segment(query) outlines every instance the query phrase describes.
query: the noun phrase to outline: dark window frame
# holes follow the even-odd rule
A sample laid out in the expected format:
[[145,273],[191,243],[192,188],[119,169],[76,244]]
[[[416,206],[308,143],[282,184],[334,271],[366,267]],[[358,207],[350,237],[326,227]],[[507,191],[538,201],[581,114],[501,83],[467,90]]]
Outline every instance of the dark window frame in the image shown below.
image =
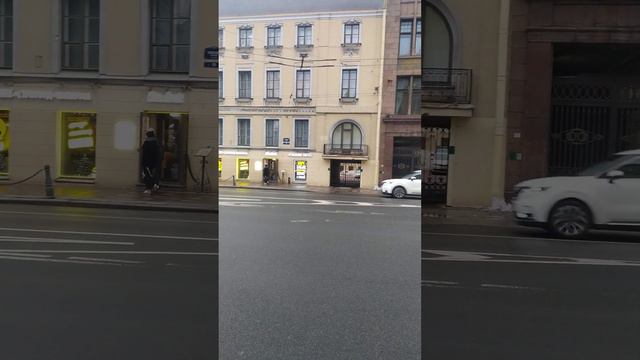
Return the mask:
[[[70,10],[71,0],[63,0],[61,3],[62,10],[61,32],[62,36],[61,41],[61,67],[63,70],[86,71],[98,71],[100,66],[100,21],[101,15],[100,10],[101,0],[85,0],[81,2],[82,6],[81,15],[72,15]],[[71,30],[69,24],[73,20],[82,22],[82,40],[74,41],[70,40]],[[82,57],[80,62],[80,66],[71,66],[71,57],[68,53],[67,49],[71,49],[73,47],[82,47]],[[95,66],[90,65],[90,48],[97,47],[96,62]],[[97,32],[95,40],[91,41],[91,25],[92,21],[97,21]],[[93,3],[97,10],[97,15],[90,12],[92,8],[91,3]]]
[[[4,58],[0,58],[0,69],[9,69],[13,68],[13,43],[14,39],[13,28],[13,0],[0,0],[0,47],[4,48],[3,54],[5,55]],[[9,30],[10,34],[5,33],[5,29]],[[8,26],[3,26],[8,22],[9,22]]]
[[[191,18],[192,4],[191,0],[152,0],[149,2],[150,8],[150,37],[149,41],[150,47],[149,52],[149,68],[152,73],[164,73],[187,74],[190,72],[191,57],[191,37],[192,33],[191,24],[192,26]],[[154,40],[155,27],[154,25],[155,21],[169,21],[170,25],[169,36],[169,44],[156,43]],[[168,48],[168,65],[166,69],[158,68],[154,68],[154,48]],[[175,30],[176,22],[185,21],[189,29],[188,41],[185,43],[178,43],[175,38]],[[156,16],[154,9],[154,5],[159,1],[170,1],[171,14],[170,17],[164,17]],[[177,69],[175,64],[176,50],[182,47],[187,47],[186,69]],[[189,6],[189,17],[178,17],[175,12],[175,5],[176,1],[187,1]]]
[[[309,132],[310,123],[309,119],[294,119],[294,148],[309,148]],[[298,124],[306,124],[306,128],[304,128],[305,132],[302,134],[299,133],[298,128]]]

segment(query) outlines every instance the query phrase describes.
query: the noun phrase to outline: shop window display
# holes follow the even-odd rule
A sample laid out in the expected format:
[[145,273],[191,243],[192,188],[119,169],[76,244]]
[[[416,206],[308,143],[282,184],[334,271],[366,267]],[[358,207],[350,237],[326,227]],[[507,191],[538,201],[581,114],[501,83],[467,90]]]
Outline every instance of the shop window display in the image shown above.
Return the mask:
[[96,134],[96,115],[87,113],[62,113],[61,169],[60,174],[62,177],[85,178],[95,178],[96,172],[95,150]]

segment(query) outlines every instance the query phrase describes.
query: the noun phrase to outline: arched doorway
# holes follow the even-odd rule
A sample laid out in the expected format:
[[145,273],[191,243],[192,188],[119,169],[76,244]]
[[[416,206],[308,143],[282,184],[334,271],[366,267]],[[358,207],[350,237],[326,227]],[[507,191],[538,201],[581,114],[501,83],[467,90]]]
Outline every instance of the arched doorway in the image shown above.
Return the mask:
[[345,121],[336,126],[332,133],[331,140],[332,149],[339,149],[348,151],[355,150],[362,149],[363,142],[362,131],[356,123],[349,121]]
[[362,171],[362,160],[356,158],[366,154],[366,145],[363,144],[363,136],[362,131],[358,125],[352,121],[343,121],[335,126],[331,134],[331,140],[329,154],[340,157],[336,159],[331,159],[331,165],[330,169],[331,173],[330,185],[338,187],[360,187],[360,183]]

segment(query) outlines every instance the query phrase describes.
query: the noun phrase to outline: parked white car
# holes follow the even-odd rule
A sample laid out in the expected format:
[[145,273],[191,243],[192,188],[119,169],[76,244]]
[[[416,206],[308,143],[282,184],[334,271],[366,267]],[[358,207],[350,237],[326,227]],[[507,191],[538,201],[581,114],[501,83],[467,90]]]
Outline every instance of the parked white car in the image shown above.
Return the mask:
[[567,238],[581,238],[591,229],[603,229],[640,230],[640,149],[617,153],[609,160],[586,169],[576,176],[542,178],[525,181],[516,185],[516,196],[513,202],[513,208],[517,223],[521,225],[545,227],[556,236]]
[[383,181],[381,185],[380,190],[383,195],[389,195],[398,198],[403,198],[406,196],[421,196],[421,186],[422,182],[421,177],[421,170],[417,170],[399,179],[388,179]]

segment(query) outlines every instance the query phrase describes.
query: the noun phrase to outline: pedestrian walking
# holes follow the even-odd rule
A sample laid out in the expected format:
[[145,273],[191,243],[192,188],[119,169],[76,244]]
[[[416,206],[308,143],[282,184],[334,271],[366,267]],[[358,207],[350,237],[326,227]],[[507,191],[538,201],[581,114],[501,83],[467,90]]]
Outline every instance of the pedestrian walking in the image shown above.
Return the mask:
[[270,170],[268,166],[269,165],[265,165],[263,171],[263,183],[266,185],[268,185],[269,181]]
[[149,195],[153,191],[157,191],[159,188],[159,177],[160,163],[162,160],[162,155],[163,153],[162,148],[156,136],[154,128],[149,128],[146,132],[146,138],[142,147],[142,160],[143,178],[145,185],[144,193]]

